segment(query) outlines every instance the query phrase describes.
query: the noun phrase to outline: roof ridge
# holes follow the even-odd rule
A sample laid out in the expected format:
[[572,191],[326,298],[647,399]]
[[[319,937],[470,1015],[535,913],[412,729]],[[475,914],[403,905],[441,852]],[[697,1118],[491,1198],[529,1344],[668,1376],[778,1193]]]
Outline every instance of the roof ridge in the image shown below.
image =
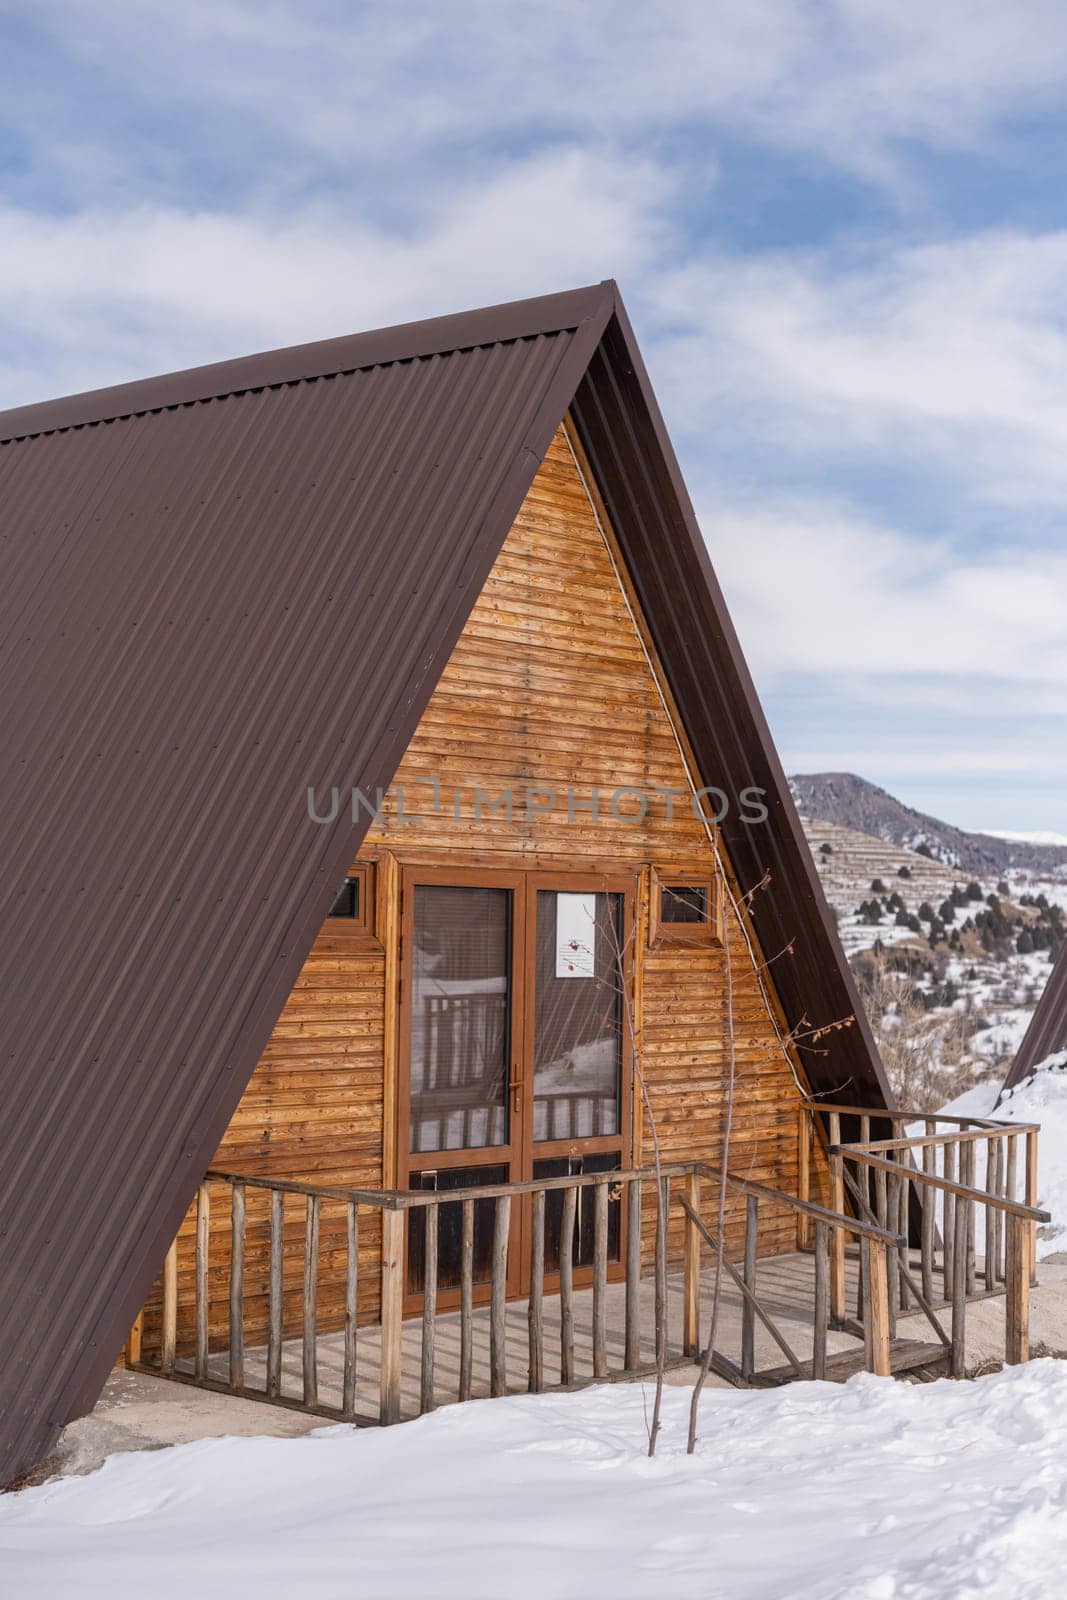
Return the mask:
[[298,345],[284,347],[23,406],[0,412],[0,444],[226,397],[252,390],[282,386],[395,363],[573,329],[617,300],[615,280],[607,279],[599,284]]

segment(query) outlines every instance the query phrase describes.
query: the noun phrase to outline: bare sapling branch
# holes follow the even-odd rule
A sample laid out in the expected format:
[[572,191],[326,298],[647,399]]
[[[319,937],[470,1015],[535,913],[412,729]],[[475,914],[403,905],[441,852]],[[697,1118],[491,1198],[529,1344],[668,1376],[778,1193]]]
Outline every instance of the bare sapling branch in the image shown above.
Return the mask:
[[[736,1051],[731,943],[732,928],[728,922],[724,932],[724,971],[726,991],[727,1031],[727,1079],[716,1212],[716,1236],[719,1242],[715,1262],[711,1311],[707,1343],[704,1349],[699,1373],[691,1395],[687,1447],[688,1454],[695,1453],[700,1398],[712,1365],[718,1330],[725,1245],[725,1218],[730,1150],[735,1097]],[[716,866],[721,869],[717,857]]]
[[[636,920],[628,936],[621,941],[614,918],[609,915],[604,921],[610,942],[617,983],[613,986],[620,999],[620,1007],[633,1067],[633,1073],[641,1098],[644,1125],[648,1127],[652,1148],[656,1196],[655,1222],[656,1230],[656,1272],[665,1279],[667,1251],[667,1210],[664,1200],[661,1147],[655,1114],[648,1091],[630,984],[627,980],[627,952],[638,934]],[[655,1324],[656,1378],[652,1416],[648,1428],[648,1456],[654,1456],[661,1427],[662,1401],[667,1354],[667,1303],[666,1282],[657,1281],[655,1300]]]

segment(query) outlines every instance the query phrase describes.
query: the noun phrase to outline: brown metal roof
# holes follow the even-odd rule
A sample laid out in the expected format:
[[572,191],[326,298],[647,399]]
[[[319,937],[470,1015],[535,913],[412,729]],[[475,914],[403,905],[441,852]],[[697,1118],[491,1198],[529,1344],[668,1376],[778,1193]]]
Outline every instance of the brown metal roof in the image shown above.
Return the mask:
[[726,836],[744,885],[772,869],[776,889],[756,898],[756,929],[769,953],[795,937],[796,955],[771,969],[789,1024],[860,1018],[809,1058],[816,1086],[881,1103],[880,1068],[803,837],[613,283],[589,289],[250,358],[0,414],[0,529],[7,579],[0,602],[0,683],[8,715],[0,788],[5,826],[0,887],[9,931],[0,954],[0,1015],[4,1016],[0,1191],[0,1483],[40,1456],[63,1423],[90,1406],[259,1057],[363,830],[344,808],[329,828],[307,821],[305,790],[387,786],[555,430],[570,406],[631,568],[705,780],[734,792],[752,782],[771,791],[772,824]]
[[1067,944],[1061,950],[1016,1056],[1008,1072],[1001,1092],[1014,1087],[1028,1077],[1038,1065],[1052,1055],[1067,1050]]

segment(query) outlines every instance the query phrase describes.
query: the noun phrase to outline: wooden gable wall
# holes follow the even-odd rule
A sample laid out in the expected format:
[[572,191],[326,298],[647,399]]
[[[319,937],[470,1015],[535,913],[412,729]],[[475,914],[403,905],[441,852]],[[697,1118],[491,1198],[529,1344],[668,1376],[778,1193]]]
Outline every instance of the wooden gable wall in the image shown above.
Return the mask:
[[[224,1170],[375,1189],[391,1185],[393,1040],[396,985],[395,859],[474,865],[636,869],[706,876],[716,862],[704,825],[693,813],[686,763],[605,535],[567,435],[559,430],[408,749],[378,823],[369,831],[359,859],[377,862],[376,938],[328,922],[317,940],[213,1163]],[[641,1060],[664,1159],[719,1159],[729,1060],[727,959],[722,947],[648,946],[639,925]],[[730,1165],[735,1172],[796,1193],[796,1080],[757,977],[745,932],[733,912],[726,915],[736,1068]],[[265,1203],[250,1191],[247,1264],[249,1338],[266,1325]],[[508,786],[519,796],[535,784],[576,798],[576,821],[567,821],[564,798],[556,809],[475,815],[475,786],[494,796]],[[343,1218],[324,1208],[320,1313],[340,1316],[344,1265]],[[661,798],[640,822],[613,817],[608,797],[623,786],[676,791],[671,819]],[[361,1239],[361,1315],[374,1316],[377,1302],[377,1231],[370,1227]],[[793,1248],[793,1214],[764,1207],[760,1248],[769,1252]],[[299,1317],[303,1221],[294,1208],[292,1253],[287,1262],[287,1312]],[[183,1243],[179,1256],[182,1325],[188,1322],[192,1283],[192,1251]],[[224,1333],[226,1284],[220,1256],[217,1324]],[[647,1125],[636,1142],[635,1153],[651,1158]],[[596,822],[585,809],[595,787],[602,793]],[[145,1333],[151,1341],[158,1306],[149,1305]],[[432,810],[432,785],[441,780],[441,809]],[[733,1208],[729,1235],[736,1245],[740,1211]],[[403,821],[395,797],[403,789]]]

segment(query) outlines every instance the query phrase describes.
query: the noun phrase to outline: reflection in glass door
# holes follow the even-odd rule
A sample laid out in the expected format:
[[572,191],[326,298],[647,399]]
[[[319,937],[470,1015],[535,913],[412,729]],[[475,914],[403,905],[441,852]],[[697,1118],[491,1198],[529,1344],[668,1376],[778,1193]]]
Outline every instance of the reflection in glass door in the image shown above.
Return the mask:
[[410,1059],[410,1152],[451,1151],[504,1145],[508,1142],[512,892],[506,888],[459,885],[421,884],[415,887],[411,939]]
[[538,889],[536,896],[533,1138],[536,1143],[578,1140],[619,1135],[623,1025],[621,983],[623,940],[623,897],[620,893],[574,892]]
[[[538,877],[534,894],[532,940],[533,1031],[532,1037],[533,1081],[528,1169],[534,1179],[614,1171],[628,1164],[628,1086],[631,1058],[625,1020],[624,984],[629,983],[630,902],[626,885],[615,887],[601,880]],[[586,1187],[579,1194],[572,1259],[576,1271],[591,1265],[594,1227],[594,1190]],[[548,1278],[559,1271],[562,1190],[546,1195],[545,1271]],[[618,1198],[611,1198],[608,1211],[608,1260],[620,1260],[622,1222]]]
[[[523,880],[519,874],[406,872],[403,889],[398,1178],[399,1186],[439,1192],[514,1181],[521,1175],[516,1137],[521,1118],[513,1105],[512,1058],[520,1025],[516,978],[522,967],[516,946],[522,941]],[[439,1287],[446,1295],[459,1287],[462,1251],[462,1208],[459,1202],[443,1202],[439,1214]],[[488,1281],[494,1210],[492,1199],[474,1203],[472,1222],[473,1277],[476,1284]],[[407,1290],[416,1296],[424,1286],[425,1214],[414,1209],[407,1218]]]

